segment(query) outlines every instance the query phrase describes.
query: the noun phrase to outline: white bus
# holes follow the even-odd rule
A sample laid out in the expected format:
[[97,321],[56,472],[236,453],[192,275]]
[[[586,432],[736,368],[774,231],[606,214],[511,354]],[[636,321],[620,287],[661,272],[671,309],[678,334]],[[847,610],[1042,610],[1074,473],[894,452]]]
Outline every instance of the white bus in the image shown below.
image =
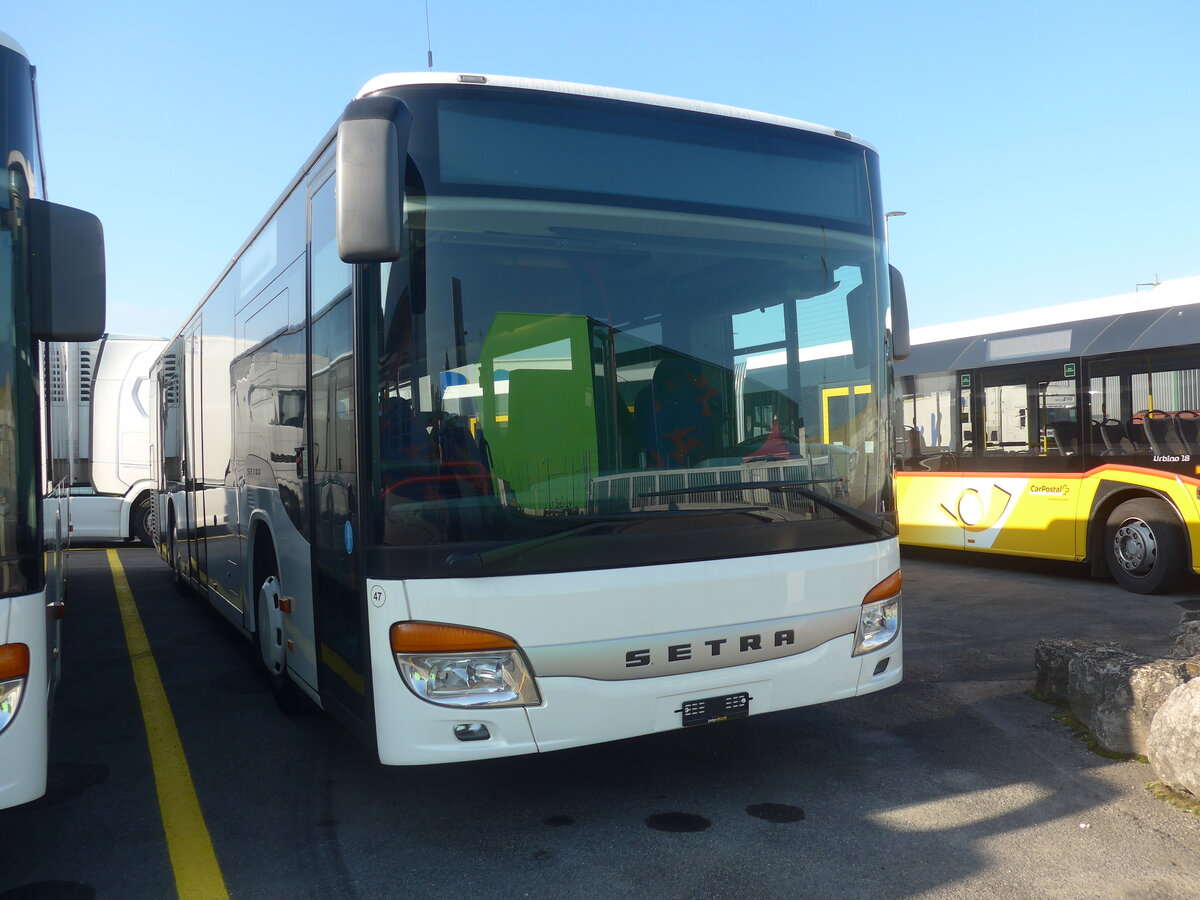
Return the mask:
[[135,539],[151,547],[154,524],[150,467],[149,409],[151,405],[149,368],[166,345],[165,339],[107,333],[99,341],[58,345],[63,349],[51,356],[50,418],[69,418],[71,439],[66,440],[67,428],[53,454],[54,471],[71,472],[69,510],[70,536],[77,540]]
[[[97,339],[104,326],[103,239],[99,221],[88,213],[47,202],[37,126],[34,72],[25,53],[13,39],[0,32],[0,150],[7,161],[4,186],[0,193],[0,810],[38,798],[45,792],[51,703],[58,672],[60,618],[63,612],[65,521],[60,504],[69,484],[69,472],[56,479],[46,456],[59,437],[50,435],[51,420],[44,413],[51,341],[84,341]],[[42,496],[54,498],[43,507]]]
[[[852,135],[776,116],[646,94],[527,79],[435,73],[383,76],[364,86],[156,363],[160,547],[181,582],[191,583],[258,645],[282,706],[316,702],[375,747],[383,764],[425,764],[553,750],[856,696],[902,679],[899,564],[888,408],[889,348],[908,344],[901,280],[886,262],[877,152]],[[815,358],[803,350],[834,342],[837,352]]]

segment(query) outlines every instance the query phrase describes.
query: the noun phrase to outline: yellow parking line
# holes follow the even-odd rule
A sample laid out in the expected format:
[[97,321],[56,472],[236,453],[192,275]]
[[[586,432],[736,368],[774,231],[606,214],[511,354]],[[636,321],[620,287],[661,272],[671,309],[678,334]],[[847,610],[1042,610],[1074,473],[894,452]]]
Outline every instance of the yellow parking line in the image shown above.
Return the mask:
[[110,548],[108,555],[147,736],[162,821],[178,894],[181,899],[227,900],[228,895],[207,827],[203,817],[177,729],[146,634],[116,550]]

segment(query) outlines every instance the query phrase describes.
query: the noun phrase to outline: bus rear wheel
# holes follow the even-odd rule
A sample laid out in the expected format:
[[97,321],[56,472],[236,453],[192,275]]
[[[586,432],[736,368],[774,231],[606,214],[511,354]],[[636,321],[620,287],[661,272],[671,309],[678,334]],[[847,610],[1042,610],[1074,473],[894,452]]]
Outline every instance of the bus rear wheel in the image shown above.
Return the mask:
[[287,651],[283,620],[281,584],[277,575],[273,573],[264,579],[258,591],[256,603],[256,628],[261,658],[267,671],[272,693],[277,705],[286,715],[297,715],[307,711],[311,703],[287,673],[286,659]]
[[1184,542],[1171,508],[1164,501],[1143,497],[1125,501],[1116,507],[1109,516],[1105,531],[1105,555],[1109,570],[1116,582],[1126,590],[1141,594],[1167,593],[1179,585],[1184,574]]

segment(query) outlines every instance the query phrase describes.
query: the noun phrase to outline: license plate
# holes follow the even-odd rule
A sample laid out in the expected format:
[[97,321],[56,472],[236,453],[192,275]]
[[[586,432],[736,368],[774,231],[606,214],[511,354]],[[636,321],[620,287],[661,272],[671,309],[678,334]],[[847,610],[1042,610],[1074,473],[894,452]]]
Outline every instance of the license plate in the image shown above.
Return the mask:
[[748,716],[751,696],[746,692],[690,701],[686,701],[678,712],[682,712],[682,726],[687,727],[714,723]]

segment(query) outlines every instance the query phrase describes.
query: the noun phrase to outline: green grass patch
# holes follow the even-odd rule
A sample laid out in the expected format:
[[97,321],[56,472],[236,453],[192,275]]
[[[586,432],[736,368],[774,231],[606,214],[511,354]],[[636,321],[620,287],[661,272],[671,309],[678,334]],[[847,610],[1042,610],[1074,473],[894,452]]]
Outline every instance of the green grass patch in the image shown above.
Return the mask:
[[1200,800],[1191,795],[1178,792],[1158,781],[1147,784],[1147,790],[1156,798],[1166,802],[1175,807],[1196,815],[1200,815]]

